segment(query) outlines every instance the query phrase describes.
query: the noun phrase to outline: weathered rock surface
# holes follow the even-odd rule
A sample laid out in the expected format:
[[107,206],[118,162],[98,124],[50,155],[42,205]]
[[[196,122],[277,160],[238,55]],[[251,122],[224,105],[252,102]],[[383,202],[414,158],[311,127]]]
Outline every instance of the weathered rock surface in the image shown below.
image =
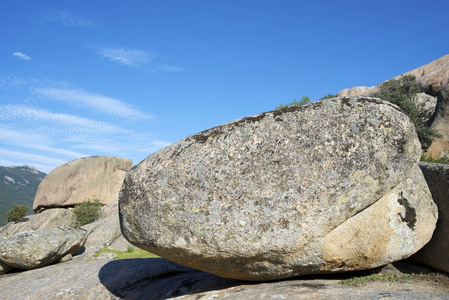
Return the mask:
[[449,189],[449,165],[423,163],[419,164],[426,179],[433,198],[438,208],[438,213],[439,217],[437,223],[436,229],[430,242],[426,245],[412,257],[416,261],[426,264],[438,270],[444,271],[449,273]]
[[[361,299],[365,300],[378,299],[447,299],[449,295],[448,277],[432,277],[428,280],[420,278],[414,278],[406,280],[384,281],[373,282],[358,286],[351,286],[339,284],[344,277],[317,277],[299,278],[283,281],[253,284],[236,280],[222,278],[209,274],[187,268],[163,259],[129,259],[112,261],[104,260],[85,262],[69,262],[23,272],[7,274],[0,277],[0,289],[3,300],[29,299],[37,300],[59,299],[181,299],[289,299],[293,300],[302,299]],[[443,281],[437,283],[434,279]]]
[[71,219],[72,213],[70,210],[62,208],[56,208],[52,209],[49,209],[37,214],[30,215],[25,217],[25,221],[17,223],[11,222],[4,226],[0,228],[0,236],[6,237],[11,236],[18,233],[30,230],[38,230],[57,227],[62,226],[69,226],[71,223]]
[[370,89],[370,87],[364,86],[357,86],[359,87],[355,87],[351,88],[352,89],[347,88],[337,93],[337,96],[349,96],[349,97],[353,96],[357,96],[361,95]]
[[[422,92],[433,96],[437,95],[441,88],[448,84],[449,84],[449,54],[448,54],[428,64],[405,73],[402,75],[414,75],[416,78]],[[394,78],[398,79],[401,75]]]
[[132,244],[178,263],[224,277],[248,280],[271,280],[307,274],[368,269],[410,256],[428,242],[435,227],[437,212],[422,174],[417,165],[421,154],[420,145],[413,127],[408,118],[395,105],[373,98],[348,98],[342,97],[298,106],[294,106],[241,119],[193,135],[151,155],[128,172],[120,195],[119,208],[122,233]]
[[448,156],[449,152],[449,83],[446,86],[442,88],[438,94],[436,108],[435,113],[430,121],[430,126],[439,133],[442,137],[437,138],[431,145],[427,151],[427,155],[428,154],[435,158],[439,158],[444,156]]
[[88,233],[85,230],[72,228],[72,227],[63,226],[55,228],[41,230],[21,232],[6,239],[0,240],[0,261],[9,266],[14,268],[25,269],[31,269],[41,267],[57,261],[68,254],[74,254],[79,251],[83,246]]
[[117,202],[118,196],[125,175],[132,165],[131,159],[126,159],[108,156],[94,156],[74,160],[56,168],[47,175],[42,181],[39,186],[34,200],[33,207],[33,211],[39,211],[43,209],[58,207],[70,207],[88,200],[99,199],[101,204],[112,204]]
[[419,110],[426,120],[430,120],[433,115],[435,111],[437,103],[437,98],[426,94],[424,93],[417,93],[413,99],[413,101]]
[[435,115],[431,121],[431,127],[436,130],[441,134],[442,134],[445,139],[449,140],[449,125],[448,127],[449,121],[449,84],[440,90],[437,98],[437,102],[435,111]]
[[129,244],[123,237],[121,233],[118,212],[117,204],[113,205],[110,205],[103,208],[103,214],[100,219],[92,223],[80,227],[88,232],[88,236],[85,244],[85,248],[82,254],[78,255],[77,259],[88,259],[94,255],[98,251],[105,247],[107,247],[111,249],[125,251]]
[[[402,76],[408,75],[412,75],[416,77],[417,81],[422,92],[432,96],[437,96],[441,88],[448,84],[449,84],[449,54],[448,54],[430,63],[410,71],[397,76],[392,79],[398,79]],[[376,86],[369,89],[362,94],[368,96],[375,94],[378,90],[378,86]]]
[[[83,252],[74,258],[78,260],[86,260],[91,258],[96,252],[105,247],[110,249],[124,251],[128,249],[129,244],[121,234],[118,213],[118,203],[103,206],[101,215],[99,219],[92,223],[82,226],[82,229],[86,230],[88,235],[84,247]],[[18,233],[30,230],[39,230],[64,226],[69,226],[72,221],[72,211],[62,208],[53,208],[26,217],[24,222],[15,223],[11,222],[5,226],[0,228],[0,237],[9,237]]]
[[[0,262],[0,275],[8,272],[12,269],[11,267],[5,264],[1,261]],[[4,238],[0,236],[0,245],[4,240]]]

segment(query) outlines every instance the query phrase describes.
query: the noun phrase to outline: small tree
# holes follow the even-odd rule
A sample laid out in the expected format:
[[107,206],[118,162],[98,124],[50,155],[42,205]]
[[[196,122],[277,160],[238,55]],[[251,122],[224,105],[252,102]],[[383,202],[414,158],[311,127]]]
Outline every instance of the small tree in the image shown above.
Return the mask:
[[22,221],[26,213],[29,209],[29,207],[25,205],[14,205],[13,209],[12,209],[6,213],[7,221],[10,222],[15,222]]
[[91,223],[98,219],[101,215],[101,204],[98,199],[94,199],[93,201],[89,200],[76,205],[73,210],[72,221],[73,226],[78,227]]
[[333,98],[338,96],[333,94],[328,93],[330,94],[325,95],[321,98],[318,100],[323,100]]
[[392,79],[379,85],[379,91],[373,95],[373,96],[390,102],[399,106],[410,119],[414,125],[423,150],[427,150],[435,138],[440,135],[434,130],[426,125],[427,120],[424,113],[418,107],[413,100],[417,93],[420,93],[420,89],[416,81],[415,75],[406,75],[396,80]]
[[292,100],[294,101],[293,102],[283,105],[282,104],[275,108],[277,110],[286,107],[294,105],[297,105],[304,104],[310,101],[310,97],[306,96],[303,96],[299,102],[297,99]]

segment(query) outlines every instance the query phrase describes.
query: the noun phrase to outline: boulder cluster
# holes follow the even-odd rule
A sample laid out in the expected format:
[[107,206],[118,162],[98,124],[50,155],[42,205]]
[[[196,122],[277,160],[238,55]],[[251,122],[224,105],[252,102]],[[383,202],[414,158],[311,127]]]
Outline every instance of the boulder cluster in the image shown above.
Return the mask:
[[[376,269],[406,259],[449,273],[449,245],[447,241],[449,222],[449,166],[420,162],[421,147],[414,127],[407,116],[394,104],[364,95],[373,90],[364,86],[342,91],[338,97],[263,113],[226,123],[183,139],[151,155],[133,167],[129,159],[100,156],[78,159],[58,167],[45,177],[38,189],[33,207],[36,214],[26,217],[26,222],[10,223],[0,229],[0,275],[15,269],[30,271],[2,276],[0,287],[3,297],[14,299],[20,295],[13,288],[27,280],[30,287],[19,296],[33,298],[146,298],[151,299],[184,297],[188,299],[211,298],[283,298],[302,293],[314,297],[328,298],[357,292],[360,298],[373,298],[381,292],[372,289],[361,293],[327,282],[313,283],[301,281],[301,275],[338,273]],[[418,76],[422,92],[415,99],[432,125],[442,133],[441,148],[446,147],[447,116],[445,112],[449,98],[448,55],[438,61],[408,73]],[[71,228],[74,205],[97,198],[103,206],[101,219],[80,228]],[[130,244],[156,254],[162,258],[113,261],[114,255],[104,253],[101,260],[86,262],[104,246],[124,251]],[[417,289],[411,295],[406,291],[380,291],[398,299],[430,297],[428,292]],[[40,282],[42,278],[59,286],[59,291]],[[68,261],[69,268],[54,263]],[[246,281],[265,282],[256,285]],[[70,268],[70,281],[65,277]],[[443,78],[436,81],[432,74]],[[289,281],[278,281],[295,277]]]
[[[33,206],[38,213],[27,217],[25,222],[10,223],[0,229],[0,274],[6,273],[13,269],[32,269],[48,265],[60,261],[71,260],[73,255],[78,259],[90,259],[98,251],[105,247],[118,250],[126,250],[129,245],[121,234],[117,206],[118,196],[125,174],[132,166],[131,160],[114,157],[102,156],[95,156],[74,160],[56,168],[46,176],[39,186]],[[85,225],[80,228],[73,228],[71,207],[92,199],[99,199],[103,205],[100,219],[93,223]]]

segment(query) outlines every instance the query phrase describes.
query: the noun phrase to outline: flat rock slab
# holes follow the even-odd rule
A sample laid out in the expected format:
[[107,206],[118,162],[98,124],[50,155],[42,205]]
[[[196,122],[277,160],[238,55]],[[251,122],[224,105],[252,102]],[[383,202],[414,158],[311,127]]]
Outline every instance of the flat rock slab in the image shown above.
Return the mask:
[[122,232],[125,238],[136,246],[178,263],[223,277],[247,280],[274,280],[308,274],[368,269],[384,265],[410,256],[428,242],[434,230],[437,217],[437,210],[422,174],[417,165],[421,155],[421,148],[413,125],[397,106],[379,99],[362,97],[341,97],[298,106],[293,106],[237,120],[193,135],[151,155],[128,172],[119,199],[119,209]]
[[405,280],[369,282],[365,285],[357,286],[349,286],[340,284],[343,278],[329,277],[317,277],[297,278],[289,280],[265,283],[252,283],[222,278],[206,273],[184,267],[163,259],[130,259],[115,261],[67,262],[38,269],[4,275],[0,276],[0,284],[1,298],[5,300],[30,299],[36,300],[63,299],[149,299],[157,300],[168,299],[271,299],[385,299],[449,299],[449,280],[445,274],[427,279],[418,278]]

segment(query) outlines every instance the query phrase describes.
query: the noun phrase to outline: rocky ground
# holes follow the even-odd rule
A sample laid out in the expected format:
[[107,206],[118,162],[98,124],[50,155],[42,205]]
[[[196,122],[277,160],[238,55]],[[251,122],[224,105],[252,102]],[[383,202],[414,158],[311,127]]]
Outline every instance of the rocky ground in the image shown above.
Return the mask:
[[[248,282],[222,278],[182,266],[161,258],[149,259],[107,260],[83,261],[75,260],[29,271],[10,273],[0,276],[0,299],[196,299],[329,299],[408,299],[449,299],[449,274],[436,272],[410,263],[396,263],[378,271],[374,282],[359,276],[370,275],[366,273],[351,273],[335,275],[317,275],[300,277],[286,280],[267,282]],[[430,272],[424,276],[416,275],[403,275],[418,272]],[[382,280],[382,276],[388,280]]]

